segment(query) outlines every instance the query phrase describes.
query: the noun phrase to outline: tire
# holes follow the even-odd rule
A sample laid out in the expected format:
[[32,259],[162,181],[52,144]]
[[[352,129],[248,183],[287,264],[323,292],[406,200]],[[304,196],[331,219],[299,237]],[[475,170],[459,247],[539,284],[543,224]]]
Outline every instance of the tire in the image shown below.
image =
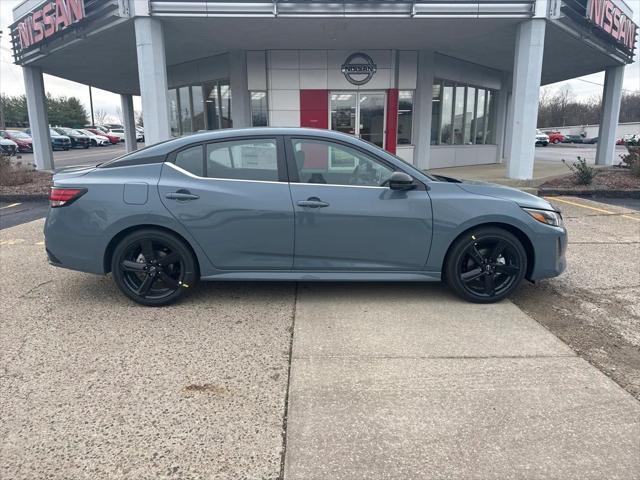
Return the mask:
[[492,303],[500,301],[508,296],[518,287],[525,275],[527,268],[527,254],[522,244],[511,232],[495,227],[478,227],[464,234],[455,241],[448,252],[444,271],[446,282],[459,297],[474,303]]
[[90,147],[90,145],[88,144],[86,145],[84,145],[83,148],[85,149],[89,149]]
[[64,152],[65,151],[69,151],[70,149],[70,147],[63,147]]
[[[141,229],[126,236],[117,244],[112,255],[111,270],[114,281],[120,290],[133,301],[146,306],[162,306],[170,304],[181,298],[189,289],[197,283],[199,276],[197,262],[191,250],[182,240],[171,234],[160,230],[152,229]],[[163,260],[165,258],[172,259],[169,263]]]
[[560,140],[558,139],[554,139],[553,143],[556,144],[560,143]]
[[542,143],[543,147],[547,147],[548,146],[548,142],[544,142]]

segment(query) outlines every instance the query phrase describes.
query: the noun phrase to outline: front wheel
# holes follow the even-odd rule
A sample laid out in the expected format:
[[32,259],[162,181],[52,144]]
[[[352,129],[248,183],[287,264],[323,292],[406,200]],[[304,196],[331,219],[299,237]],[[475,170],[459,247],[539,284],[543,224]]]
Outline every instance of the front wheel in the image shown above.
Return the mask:
[[183,241],[171,234],[159,230],[146,229],[135,232],[120,240],[113,253],[111,269],[115,283],[124,294],[136,302],[146,306],[160,306],[169,304],[174,302],[184,295],[189,288],[195,285],[199,277],[197,264],[193,254]]
[[525,250],[520,241],[511,233],[503,229],[492,227],[480,227],[469,232],[455,242],[448,255],[445,266],[445,277],[447,282],[457,295],[466,300],[476,303],[491,303],[499,301],[511,294],[518,286],[524,277],[527,269],[527,258]]

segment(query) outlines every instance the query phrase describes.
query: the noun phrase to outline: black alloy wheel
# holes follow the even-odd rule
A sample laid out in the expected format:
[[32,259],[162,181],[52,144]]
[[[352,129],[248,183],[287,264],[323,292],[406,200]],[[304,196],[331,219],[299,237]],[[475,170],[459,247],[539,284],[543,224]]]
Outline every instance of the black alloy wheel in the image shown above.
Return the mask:
[[458,295],[467,300],[477,303],[493,303],[506,297],[519,285],[527,270],[527,256],[521,242],[509,232],[499,228],[489,227],[476,229],[466,234],[455,243],[448,256],[445,272],[445,277],[448,283]]
[[123,293],[136,302],[148,306],[157,306],[166,305],[175,301],[194,285],[198,279],[196,262],[191,251],[181,240],[170,234],[162,231],[145,229],[133,233],[124,238],[117,246],[112,257],[112,274],[117,285]]

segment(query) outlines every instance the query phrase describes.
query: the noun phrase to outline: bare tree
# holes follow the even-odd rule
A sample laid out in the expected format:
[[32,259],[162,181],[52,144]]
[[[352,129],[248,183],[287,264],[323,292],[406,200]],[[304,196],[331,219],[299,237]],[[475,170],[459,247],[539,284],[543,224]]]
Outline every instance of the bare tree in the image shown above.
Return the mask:
[[136,120],[135,122],[137,126],[141,127],[145,127],[144,126],[143,116],[141,111],[134,111],[134,115]]
[[105,123],[107,119],[108,115],[108,113],[103,109],[99,109],[94,112],[94,117],[97,125],[101,125]]

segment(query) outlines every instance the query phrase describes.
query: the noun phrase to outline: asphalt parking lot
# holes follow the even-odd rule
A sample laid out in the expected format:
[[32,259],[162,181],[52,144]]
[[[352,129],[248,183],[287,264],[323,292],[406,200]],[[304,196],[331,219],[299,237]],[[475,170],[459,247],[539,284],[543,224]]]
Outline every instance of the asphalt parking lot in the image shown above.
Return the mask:
[[637,479],[640,471],[640,263],[640,212],[574,198],[560,198],[569,231],[568,272],[556,279],[522,287],[512,301],[482,306],[461,302],[439,284],[373,284],[201,283],[183,303],[164,309],[149,309],[132,304],[117,292],[110,279],[54,268],[45,263],[41,219],[0,231],[1,319],[0,334],[0,477],[32,478],[329,479],[403,479],[414,478],[499,479]]

